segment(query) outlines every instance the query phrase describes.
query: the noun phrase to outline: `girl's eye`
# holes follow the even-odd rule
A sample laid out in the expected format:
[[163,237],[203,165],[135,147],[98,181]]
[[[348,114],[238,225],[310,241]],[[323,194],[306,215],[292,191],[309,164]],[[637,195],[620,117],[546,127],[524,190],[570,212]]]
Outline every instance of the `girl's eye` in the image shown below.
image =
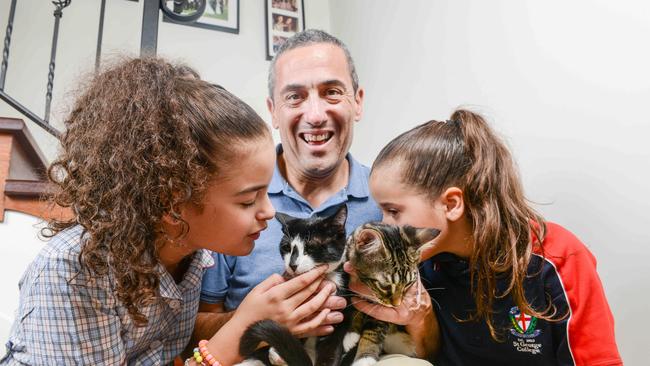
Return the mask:
[[255,200],[251,200],[253,201],[243,202],[240,204],[245,207],[250,207],[254,205],[255,204]]
[[392,209],[386,209],[386,213],[390,216],[392,217],[396,217],[399,213],[400,212],[396,209]]

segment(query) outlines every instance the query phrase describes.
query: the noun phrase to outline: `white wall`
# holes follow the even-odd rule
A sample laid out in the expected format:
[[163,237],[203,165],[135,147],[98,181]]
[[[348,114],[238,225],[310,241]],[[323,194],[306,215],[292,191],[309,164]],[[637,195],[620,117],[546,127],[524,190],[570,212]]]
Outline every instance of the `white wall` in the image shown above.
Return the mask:
[[[362,161],[370,163],[383,145],[399,133],[429,119],[446,119],[456,106],[470,104],[485,112],[494,121],[494,127],[506,137],[519,163],[528,196],[549,220],[561,223],[579,236],[597,257],[599,271],[615,317],[618,344],[625,362],[632,365],[645,364],[650,353],[647,346],[648,304],[650,297],[650,233],[648,229],[650,206],[650,146],[650,120],[648,113],[650,96],[650,2],[590,0],[576,1],[467,1],[419,1],[331,0],[331,30],[348,44],[356,61],[361,83],[366,89],[365,117],[357,126],[352,152]],[[591,324],[593,331],[598,332],[599,324]]]

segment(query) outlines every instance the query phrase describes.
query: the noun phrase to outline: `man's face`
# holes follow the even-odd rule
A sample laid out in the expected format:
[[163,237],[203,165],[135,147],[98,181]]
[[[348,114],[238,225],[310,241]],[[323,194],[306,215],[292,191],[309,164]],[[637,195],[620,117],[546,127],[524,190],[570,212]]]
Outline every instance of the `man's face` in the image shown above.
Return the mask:
[[273,127],[279,130],[284,152],[283,156],[288,169],[310,178],[326,177],[334,172],[345,158],[352,141],[353,131],[353,123],[361,118],[362,112],[363,92],[361,88],[354,92],[346,58],[343,50],[333,44],[321,43],[298,48],[288,51],[280,56],[275,65],[275,84],[273,92],[273,100],[267,99],[267,105],[272,115]]

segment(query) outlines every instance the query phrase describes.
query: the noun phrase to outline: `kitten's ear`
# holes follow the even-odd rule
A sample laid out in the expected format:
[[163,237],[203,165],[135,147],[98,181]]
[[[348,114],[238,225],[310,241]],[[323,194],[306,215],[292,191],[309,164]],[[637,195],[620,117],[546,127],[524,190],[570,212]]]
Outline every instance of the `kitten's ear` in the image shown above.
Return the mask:
[[347,214],[348,208],[347,210],[347,205],[343,204],[344,205],[341,205],[337,211],[332,217],[334,224],[344,227],[347,219]]
[[357,249],[364,252],[371,251],[376,248],[381,244],[381,240],[380,235],[377,231],[369,229],[361,229],[359,232],[355,232],[354,236],[355,242]]
[[280,212],[276,212],[275,217],[280,223],[284,229],[285,228],[286,228],[288,224],[292,221],[297,219],[291,216]]
[[419,249],[424,245],[430,242],[434,239],[440,234],[440,230],[435,229],[431,228],[417,228],[406,225],[403,229],[404,231],[410,239],[409,241],[418,249]]

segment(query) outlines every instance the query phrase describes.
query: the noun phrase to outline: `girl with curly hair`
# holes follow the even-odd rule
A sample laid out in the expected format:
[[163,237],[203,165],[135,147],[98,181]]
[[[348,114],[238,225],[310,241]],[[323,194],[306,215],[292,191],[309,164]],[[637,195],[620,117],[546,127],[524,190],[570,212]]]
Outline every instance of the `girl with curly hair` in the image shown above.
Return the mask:
[[[269,128],[249,106],[219,86],[202,81],[192,69],[154,58],[125,60],[99,74],[86,85],[65,122],[67,129],[61,140],[62,151],[47,173],[56,190],[53,197],[57,205],[70,208],[73,214],[69,220],[52,220],[44,233],[50,240],[21,278],[19,308],[1,364],[31,364],[158,365],[171,362],[188,344],[197,314],[201,280],[204,269],[214,264],[208,250],[234,255],[247,255],[274,212],[266,193],[276,158]],[[214,351],[226,365],[238,360],[238,339],[250,323],[268,318],[287,324],[287,317],[307,331],[317,328],[329,311],[320,309],[333,289],[322,285],[321,268],[286,282],[273,277],[259,285],[245,300],[230,320],[213,336]]]
[[[460,108],[446,121],[430,121],[400,135],[383,148],[373,165],[369,184],[373,196],[382,209],[386,223],[441,229],[441,234],[422,250],[421,283],[411,288],[401,306],[394,308],[385,308],[365,302],[355,304],[359,309],[380,319],[405,325],[418,348],[426,350],[437,365],[622,365],[614,335],[614,320],[597,273],[595,258],[578,238],[561,226],[544,220],[528,203],[513,159],[508,149],[481,115]],[[361,294],[368,290],[357,284],[351,284]],[[346,270],[354,272],[347,263]]]

